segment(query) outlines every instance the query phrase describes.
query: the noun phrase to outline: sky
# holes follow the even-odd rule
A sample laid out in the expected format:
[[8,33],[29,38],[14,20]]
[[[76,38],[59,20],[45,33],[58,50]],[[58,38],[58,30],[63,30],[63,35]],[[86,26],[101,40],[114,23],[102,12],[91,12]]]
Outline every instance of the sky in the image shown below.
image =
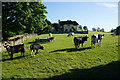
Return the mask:
[[59,20],[63,21],[70,20],[78,22],[78,24],[83,26],[87,26],[89,30],[92,30],[93,27],[98,28],[96,27],[100,27],[100,29],[104,28],[105,31],[109,31],[113,28],[114,30],[118,25],[118,2],[41,2],[47,7],[46,9],[48,13],[49,14],[46,14],[47,17],[46,18],[53,23],[55,22],[58,23],[58,19]]

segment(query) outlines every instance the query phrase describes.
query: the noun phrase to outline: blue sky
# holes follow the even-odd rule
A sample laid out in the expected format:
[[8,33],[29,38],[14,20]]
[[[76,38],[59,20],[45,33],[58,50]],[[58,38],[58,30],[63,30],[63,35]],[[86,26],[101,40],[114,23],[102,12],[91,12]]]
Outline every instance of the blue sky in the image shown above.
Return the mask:
[[43,3],[47,8],[48,14],[46,14],[48,21],[49,19],[52,23],[57,22],[58,22],[59,18],[61,21],[70,20],[77,21],[80,25],[85,26],[87,26],[89,30],[92,30],[93,27],[97,28],[98,27],[103,28],[106,30],[104,31],[109,31],[113,28],[115,29],[118,25],[118,2],[43,2]]

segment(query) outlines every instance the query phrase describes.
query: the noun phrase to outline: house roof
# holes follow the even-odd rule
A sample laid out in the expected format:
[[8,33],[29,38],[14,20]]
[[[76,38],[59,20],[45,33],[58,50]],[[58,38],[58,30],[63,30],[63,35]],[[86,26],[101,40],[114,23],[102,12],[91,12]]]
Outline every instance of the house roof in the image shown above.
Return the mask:
[[68,24],[79,25],[76,21],[66,20],[68,21],[59,21],[59,23],[62,27],[64,24]]

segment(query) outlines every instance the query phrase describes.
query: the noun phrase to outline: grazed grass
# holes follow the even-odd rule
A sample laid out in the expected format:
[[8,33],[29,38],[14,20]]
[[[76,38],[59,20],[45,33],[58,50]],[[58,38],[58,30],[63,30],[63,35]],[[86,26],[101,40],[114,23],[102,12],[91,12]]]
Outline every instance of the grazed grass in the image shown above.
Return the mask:
[[[114,61],[118,61],[118,36],[111,36],[110,33],[100,33],[105,35],[102,42],[102,47],[100,47],[96,45],[96,48],[90,48],[91,46],[91,35],[97,33],[95,32],[89,32],[89,36],[88,41],[85,42],[83,46],[83,49],[80,45],[79,49],[75,49],[73,39],[76,36],[81,36],[84,34],[75,34],[74,36],[68,37],[67,38],[67,34],[53,34],[54,38],[55,36],[56,38],[55,42],[40,44],[45,47],[45,50],[39,50],[39,52],[35,57],[31,57],[30,50],[30,42],[33,42],[35,38],[39,37],[40,38],[44,38],[49,37],[48,34],[41,35],[30,38],[24,42],[25,46],[25,57],[20,58],[19,56],[22,53],[14,54],[14,58],[13,60],[9,60],[10,57],[9,57],[7,52],[6,51],[2,53],[2,60],[3,58],[2,65],[2,77],[5,78],[49,78],[54,76],[58,76],[64,74],[73,72],[69,70],[78,69],[89,69],[102,65],[106,65]],[[89,73],[83,73],[87,75]],[[102,73],[101,70],[100,73]],[[79,72],[78,74],[80,74]],[[85,77],[84,75],[83,77]]]

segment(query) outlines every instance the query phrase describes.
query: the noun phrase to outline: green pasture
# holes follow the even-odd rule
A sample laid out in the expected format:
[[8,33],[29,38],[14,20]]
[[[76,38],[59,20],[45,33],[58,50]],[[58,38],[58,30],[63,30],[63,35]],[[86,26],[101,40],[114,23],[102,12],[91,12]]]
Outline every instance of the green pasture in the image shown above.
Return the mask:
[[[28,39],[24,42],[25,46],[25,57],[20,57],[21,53],[15,53],[13,56],[13,60],[10,60],[10,55],[9,57],[7,51],[4,51],[2,54],[2,77],[5,78],[12,78],[10,79],[17,78],[30,78],[49,79],[56,79],[75,78],[82,78],[87,79],[85,78],[94,79],[100,79],[107,78],[105,79],[112,78],[114,79],[117,78],[118,73],[118,69],[117,65],[119,64],[118,57],[118,36],[114,36],[110,35],[112,33],[94,32],[90,31],[88,35],[89,36],[88,41],[85,42],[82,48],[80,44],[80,46],[79,49],[75,49],[73,38],[76,36],[82,36],[85,34],[76,34],[73,36],[67,37],[67,34],[53,34],[53,35],[55,38],[55,42],[49,42],[41,44],[43,47],[44,45],[45,50],[39,50],[38,54],[33,57],[31,57],[31,53],[30,48],[31,43],[36,39],[34,38],[46,38],[50,36],[47,34],[38,35]],[[101,47],[100,48],[97,43],[96,48],[92,48],[91,50],[91,35],[94,34],[98,34],[96,33],[100,33],[105,35],[102,41]]]

